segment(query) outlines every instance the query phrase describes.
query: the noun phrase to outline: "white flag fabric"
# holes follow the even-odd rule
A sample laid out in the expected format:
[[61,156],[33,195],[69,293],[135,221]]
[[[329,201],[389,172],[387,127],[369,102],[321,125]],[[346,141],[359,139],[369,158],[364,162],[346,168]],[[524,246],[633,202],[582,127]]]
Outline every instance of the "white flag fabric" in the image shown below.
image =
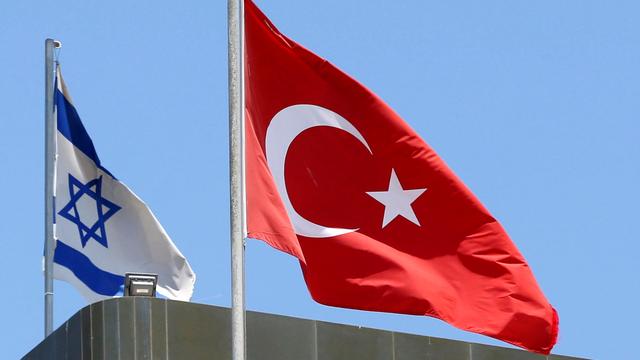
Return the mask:
[[154,273],[158,275],[157,293],[171,299],[189,301],[193,292],[195,276],[190,266],[145,203],[101,165],[94,147],[72,103],[58,67],[56,71],[56,86],[54,100],[57,121],[56,142],[57,156],[55,170],[55,210],[54,231],[56,242],[54,257],[54,278],[70,282],[90,303],[123,294],[124,274],[130,272]]

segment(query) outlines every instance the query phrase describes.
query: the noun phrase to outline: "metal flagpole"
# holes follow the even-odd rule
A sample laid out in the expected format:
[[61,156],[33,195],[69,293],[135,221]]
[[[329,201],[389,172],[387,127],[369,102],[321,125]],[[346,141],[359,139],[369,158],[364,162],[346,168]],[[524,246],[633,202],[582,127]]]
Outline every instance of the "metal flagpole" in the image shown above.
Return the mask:
[[55,132],[53,99],[54,93],[54,48],[60,48],[60,42],[52,39],[46,39],[45,44],[45,187],[44,191],[45,195],[44,236],[45,240],[44,263],[45,286],[44,296],[45,310],[44,329],[45,337],[49,335],[52,331],[53,325],[53,257],[55,245],[53,235],[53,221],[54,211],[53,184],[55,152]]
[[232,360],[246,360],[246,336],[244,281],[244,240],[246,236],[245,221],[244,154],[244,33],[244,0],[228,0],[228,64],[229,92],[230,172],[230,209],[231,219],[230,223],[231,247],[232,299],[231,319],[232,355]]

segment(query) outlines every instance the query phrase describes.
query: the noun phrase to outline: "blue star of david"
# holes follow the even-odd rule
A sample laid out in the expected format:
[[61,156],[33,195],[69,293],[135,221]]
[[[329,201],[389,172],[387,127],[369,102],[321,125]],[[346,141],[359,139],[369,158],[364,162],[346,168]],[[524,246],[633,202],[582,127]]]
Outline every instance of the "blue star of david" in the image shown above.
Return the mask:
[[[101,176],[84,184],[69,173],[68,179],[70,200],[58,214],[77,225],[82,246],[85,247],[86,243],[92,238],[108,249],[107,236],[105,229],[105,222],[118,211],[122,208],[121,207],[102,197],[101,193],[102,187],[102,176]],[[95,202],[98,218],[93,225],[88,225],[82,222],[78,211],[77,202],[85,195],[95,200]]]

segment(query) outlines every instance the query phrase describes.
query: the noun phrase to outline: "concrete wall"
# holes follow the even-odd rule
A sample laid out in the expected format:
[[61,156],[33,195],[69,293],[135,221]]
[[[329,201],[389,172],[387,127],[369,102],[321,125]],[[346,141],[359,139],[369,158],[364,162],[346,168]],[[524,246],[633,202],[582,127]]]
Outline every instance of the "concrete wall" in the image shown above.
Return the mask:
[[[107,300],[83,308],[22,359],[109,359],[131,360],[152,359],[176,360],[191,359],[230,359],[230,310],[226,308],[190,303],[147,298],[129,298]],[[247,312],[247,348],[249,360],[411,360],[437,359],[456,360],[514,359],[519,360],[540,359],[567,360],[576,358],[554,355],[547,357],[518,350],[423,336],[413,335],[254,312]]]

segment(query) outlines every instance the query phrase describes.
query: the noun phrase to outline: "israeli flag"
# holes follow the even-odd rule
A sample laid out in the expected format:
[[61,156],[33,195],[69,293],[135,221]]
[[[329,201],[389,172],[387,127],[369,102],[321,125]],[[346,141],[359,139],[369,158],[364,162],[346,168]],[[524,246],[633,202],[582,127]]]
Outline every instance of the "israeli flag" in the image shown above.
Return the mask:
[[157,292],[167,298],[188,301],[192,295],[196,276],[185,258],[176,247],[151,211],[140,198],[102,166],[95,149],[73,105],[64,83],[58,66],[56,70],[56,85],[54,101],[57,122],[56,143],[54,234],[56,241],[54,257],[54,278],[70,282],[90,303],[122,294],[125,272],[158,273]]

